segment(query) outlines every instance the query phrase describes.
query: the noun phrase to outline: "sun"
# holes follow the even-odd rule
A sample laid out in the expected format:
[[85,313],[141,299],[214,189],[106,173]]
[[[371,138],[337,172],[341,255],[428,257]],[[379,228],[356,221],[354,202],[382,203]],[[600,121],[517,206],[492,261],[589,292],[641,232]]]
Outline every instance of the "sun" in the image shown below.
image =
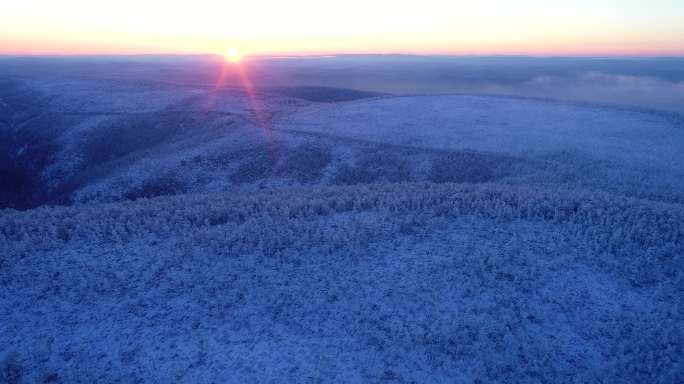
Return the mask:
[[228,49],[224,55],[225,59],[229,62],[234,63],[239,63],[243,56],[242,53],[236,48],[232,47]]

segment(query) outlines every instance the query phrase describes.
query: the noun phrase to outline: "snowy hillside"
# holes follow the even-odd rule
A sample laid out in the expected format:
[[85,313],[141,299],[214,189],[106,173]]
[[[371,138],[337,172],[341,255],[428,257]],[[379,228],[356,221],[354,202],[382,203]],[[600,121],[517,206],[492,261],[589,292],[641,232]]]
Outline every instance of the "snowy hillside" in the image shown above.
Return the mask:
[[527,98],[459,95],[401,96],[319,86],[263,86],[250,93],[234,84],[218,86],[198,75],[170,80],[167,66],[155,71],[132,66],[119,77],[52,75],[0,79],[0,334],[0,383],[111,383],[313,382],[486,383],[546,382],[684,383],[684,151],[684,118],[670,113]]
[[684,118],[671,114],[639,111],[582,104],[563,103],[531,99],[456,95],[452,96],[417,96],[385,98],[331,105],[317,105],[304,108],[275,126],[279,128],[382,143],[437,150],[481,152],[489,154],[501,153],[530,160],[534,159],[551,163],[555,174],[559,169],[573,173],[580,183],[608,189],[612,183],[626,184],[620,187],[623,193],[641,193],[646,189],[654,193],[667,194],[678,199],[684,199],[684,153],[681,149],[684,142]]
[[24,213],[4,214],[0,220],[0,239],[4,244],[0,336],[16,355],[14,363],[31,383],[54,375],[65,382],[157,381],[162,382],[209,382],[217,378],[234,382],[292,381],[357,382],[392,380],[413,382],[532,381],[590,381],[607,379],[617,382],[679,382],[682,356],[681,300],[684,227],[683,207],[596,193],[484,185],[433,184],[396,184],[388,185],[302,189],[245,195],[226,193],[67,208],[42,208]]

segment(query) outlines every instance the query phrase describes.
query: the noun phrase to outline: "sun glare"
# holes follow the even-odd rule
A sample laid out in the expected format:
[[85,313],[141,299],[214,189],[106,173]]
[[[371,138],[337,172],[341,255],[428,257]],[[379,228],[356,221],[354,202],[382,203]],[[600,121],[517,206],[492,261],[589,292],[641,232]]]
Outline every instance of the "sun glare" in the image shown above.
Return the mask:
[[242,55],[240,51],[236,48],[229,48],[225,54],[224,56],[227,61],[233,63],[237,63],[242,59]]

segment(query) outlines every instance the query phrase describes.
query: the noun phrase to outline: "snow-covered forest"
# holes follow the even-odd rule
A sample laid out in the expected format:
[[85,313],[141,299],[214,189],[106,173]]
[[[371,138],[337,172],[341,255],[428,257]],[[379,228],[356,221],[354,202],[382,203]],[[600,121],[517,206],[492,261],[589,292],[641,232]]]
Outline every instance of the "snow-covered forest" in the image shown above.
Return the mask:
[[[337,73],[352,60],[253,63],[254,89],[248,91],[229,73],[221,84],[215,83],[216,63],[205,58],[78,62],[4,58],[0,66],[0,383],[338,382],[479,383],[549,382],[684,383],[684,119],[673,107],[649,108],[542,97],[536,93],[499,96],[458,88],[418,96],[376,85],[367,87],[316,81],[315,73]],[[528,89],[530,80],[496,79],[512,89]],[[461,72],[471,64],[455,62]]]

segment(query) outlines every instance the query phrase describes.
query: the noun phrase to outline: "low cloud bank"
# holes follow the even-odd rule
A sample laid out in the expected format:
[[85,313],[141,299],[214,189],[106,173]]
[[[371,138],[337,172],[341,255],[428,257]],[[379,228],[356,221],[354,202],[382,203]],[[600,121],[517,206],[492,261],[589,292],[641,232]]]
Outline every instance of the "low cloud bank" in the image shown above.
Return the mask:
[[591,58],[473,57],[400,57],[368,56],[364,57],[345,57],[322,59],[293,60],[285,62],[269,62],[270,74],[277,73],[285,85],[323,85],[397,94],[435,94],[458,93],[512,95],[611,104],[676,112],[684,115],[684,58],[615,58],[611,59]]
[[503,94],[549,98],[565,100],[590,102],[625,105],[644,108],[665,110],[684,114],[684,82],[674,82],[653,77],[620,75],[597,72],[585,72],[575,76],[569,77],[542,75],[517,85],[502,85],[494,83],[472,88],[468,91],[475,93]]

